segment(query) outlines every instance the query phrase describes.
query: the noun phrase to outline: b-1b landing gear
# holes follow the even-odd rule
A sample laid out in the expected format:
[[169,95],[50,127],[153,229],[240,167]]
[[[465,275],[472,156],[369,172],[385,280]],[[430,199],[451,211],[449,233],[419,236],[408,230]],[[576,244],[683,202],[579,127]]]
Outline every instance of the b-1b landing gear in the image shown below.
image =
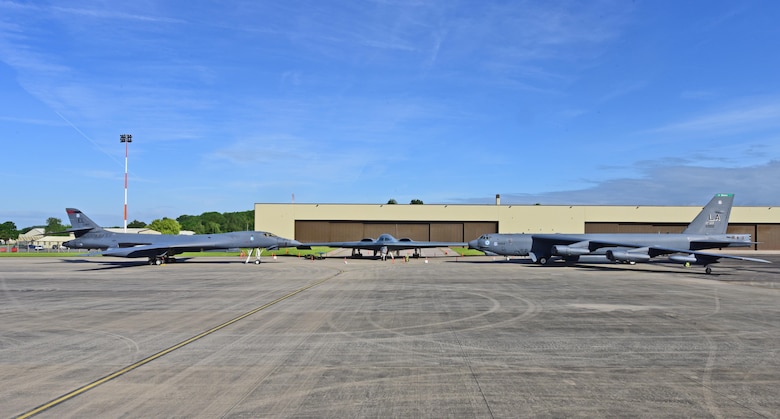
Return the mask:
[[262,263],[260,257],[261,253],[261,249],[257,248],[253,248],[255,249],[251,249],[247,256],[247,258],[244,263],[247,264],[249,263],[253,253],[257,254],[256,255],[254,262],[254,264],[258,265]]

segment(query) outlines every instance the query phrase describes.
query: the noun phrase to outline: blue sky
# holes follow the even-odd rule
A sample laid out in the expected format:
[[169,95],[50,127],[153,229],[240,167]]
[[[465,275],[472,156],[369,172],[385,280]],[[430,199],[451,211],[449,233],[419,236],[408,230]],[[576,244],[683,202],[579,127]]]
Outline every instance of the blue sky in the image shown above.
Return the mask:
[[42,223],[52,216],[68,221],[63,208],[73,205],[105,225],[122,225],[124,154],[119,134],[132,133],[129,156],[129,218],[147,222],[164,216],[250,210],[255,202],[292,202],[319,203],[383,203],[392,198],[403,204],[417,198],[427,203],[491,203],[499,192],[503,203],[667,205],[704,205],[715,192],[736,193],[736,205],[780,205],[780,24],[780,3],[769,1],[399,1],[257,1],[25,2],[0,0],[0,141],[3,158],[0,221],[14,221],[19,228]]

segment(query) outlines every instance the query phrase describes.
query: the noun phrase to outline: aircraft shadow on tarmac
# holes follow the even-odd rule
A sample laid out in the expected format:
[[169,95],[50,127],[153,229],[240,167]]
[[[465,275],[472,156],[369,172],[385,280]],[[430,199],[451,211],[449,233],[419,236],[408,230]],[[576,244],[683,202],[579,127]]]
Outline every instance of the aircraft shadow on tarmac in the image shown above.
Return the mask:
[[470,260],[467,258],[462,258],[458,260],[447,260],[446,263],[464,263],[480,265],[483,264],[520,264],[531,265],[534,263],[529,259],[523,259],[513,258],[507,259],[502,257],[491,260]]
[[537,264],[528,259],[508,259],[503,258],[492,260],[471,260],[447,261],[446,263],[492,264],[526,265],[535,269],[558,269],[562,268],[573,269],[585,269],[595,271],[611,272],[620,271],[629,272],[633,270],[651,274],[669,274],[693,276],[707,276],[714,277],[722,275],[731,275],[735,273],[767,273],[766,268],[751,268],[744,266],[715,266],[712,273],[708,275],[700,266],[693,266],[685,269],[678,264],[661,262],[661,261],[644,263],[640,265],[623,265],[610,261],[590,261],[573,264],[567,264],[561,261],[555,261],[543,266]]
[[[701,269],[697,269],[697,267],[681,268],[677,265],[670,265],[658,263],[643,263],[640,268],[648,267],[657,268],[663,268],[663,270],[657,269],[632,269],[633,265],[627,266],[625,265],[621,266],[613,262],[605,262],[601,264],[590,263],[588,264],[580,264],[569,266],[575,268],[606,272],[624,271],[629,272],[633,270],[649,274],[661,274],[666,275],[668,274],[694,276],[703,276],[714,277],[730,273],[717,270],[713,270],[712,274],[707,274]],[[564,263],[561,266],[567,267]],[[725,268],[730,270],[733,268]]]
[[[99,261],[83,259],[67,258],[69,259],[62,259],[56,263],[63,262],[74,264],[87,264],[93,267],[83,270],[88,271],[95,271],[115,269],[119,268],[142,267],[147,267],[151,269],[156,268],[156,266],[150,266],[146,260],[115,260]],[[167,263],[173,265],[184,263],[193,264],[211,264],[215,265],[234,264],[244,264],[244,259],[240,260],[208,259],[210,258],[177,258],[175,262]],[[271,260],[263,260],[261,264],[272,263],[276,263]],[[254,263],[249,263],[253,265]]]

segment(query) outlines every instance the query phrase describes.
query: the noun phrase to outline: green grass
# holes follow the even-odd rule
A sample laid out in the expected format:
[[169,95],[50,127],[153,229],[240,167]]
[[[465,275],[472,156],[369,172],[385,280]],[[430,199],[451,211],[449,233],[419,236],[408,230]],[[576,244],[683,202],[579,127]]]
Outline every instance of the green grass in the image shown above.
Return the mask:
[[[334,249],[327,247],[315,247],[311,249],[298,249],[294,248],[271,250],[263,250],[261,253],[261,257],[274,255],[281,256],[290,256],[294,257],[310,255],[319,255],[319,253],[327,253]],[[244,250],[240,252],[215,252],[211,251],[207,252],[189,252],[181,253],[182,257],[192,257],[215,256],[235,256],[248,255],[248,250]]]
[[15,252],[0,252],[0,258],[5,257],[65,257],[76,256],[85,252],[52,252],[42,251],[34,252],[36,251],[29,252],[25,251]]
[[484,256],[484,253],[480,251],[475,249],[471,249],[467,247],[453,247],[451,249],[459,254],[459,255],[464,256]]

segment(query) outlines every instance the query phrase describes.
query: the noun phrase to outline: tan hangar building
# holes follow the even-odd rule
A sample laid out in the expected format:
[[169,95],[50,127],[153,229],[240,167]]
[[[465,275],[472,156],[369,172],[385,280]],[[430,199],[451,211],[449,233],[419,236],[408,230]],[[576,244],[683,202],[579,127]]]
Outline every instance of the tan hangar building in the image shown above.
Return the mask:
[[[255,225],[258,230],[269,231],[284,237],[293,237],[302,242],[352,241],[387,233],[399,238],[407,237],[416,240],[467,242],[486,233],[612,233],[616,232],[647,233],[680,233],[701,210],[702,206],[621,206],[561,205],[502,205],[497,197],[495,205],[428,204],[419,205],[401,204],[307,204],[255,203]],[[732,209],[728,233],[752,234],[753,240],[761,243],[753,247],[759,250],[780,250],[780,207],[736,207]]]

